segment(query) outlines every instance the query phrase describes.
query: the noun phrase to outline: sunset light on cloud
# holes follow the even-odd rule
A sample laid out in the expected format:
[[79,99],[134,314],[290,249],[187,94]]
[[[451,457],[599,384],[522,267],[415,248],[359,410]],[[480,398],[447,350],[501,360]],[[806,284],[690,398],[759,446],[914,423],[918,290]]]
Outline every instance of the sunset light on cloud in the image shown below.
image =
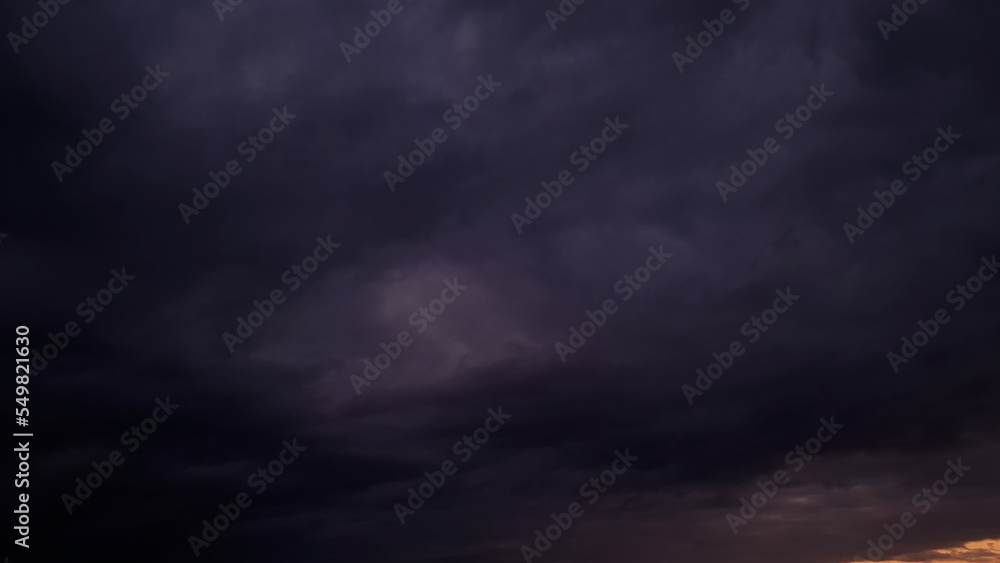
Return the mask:
[[[1000,563],[1000,539],[990,539],[978,541],[968,542],[960,546],[926,551],[903,556],[898,559],[880,559],[877,563]],[[868,559],[858,559],[857,561],[871,561]]]

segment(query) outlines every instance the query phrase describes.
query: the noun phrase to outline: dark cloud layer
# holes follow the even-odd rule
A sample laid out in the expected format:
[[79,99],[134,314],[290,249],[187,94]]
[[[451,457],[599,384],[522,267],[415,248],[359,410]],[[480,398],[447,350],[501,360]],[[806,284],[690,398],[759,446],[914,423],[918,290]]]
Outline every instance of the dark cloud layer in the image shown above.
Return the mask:
[[[558,3],[410,2],[348,65],[340,47],[386,3],[257,2],[245,0],[220,21],[210,0],[123,5],[77,0],[64,6],[29,42],[3,56],[7,123],[0,228],[0,277],[6,330],[28,324],[35,350],[73,321],[82,331],[31,380],[31,553],[40,560],[168,562],[195,558],[187,539],[249,487],[246,478],[295,440],[306,449],[199,558],[208,561],[522,561],[521,547],[575,501],[586,511],[539,561],[850,561],[958,458],[973,468],[888,554],[924,562],[936,551],[998,536],[999,281],[990,281],[958,312],[946,296],[1000,250],[998,168],[995,3],[928,1],[885,41],[876,21],[890,18],[892,3],[772,1],[641,3],[585,2],[553,32],[543,13]],[[725,519],[787,460],[830,416],[845,427],[735,536]],[[70,516],[61,497],[122,443],[118,439],[167,397],[181,406]],[[446,459],[459,471],[402,526],[392,508]],[[771,136],[782,147],[725,203],[715,185]],[[952,319],[896,374],[886,357],[941,307]],[[243,171],[187,225],[177,207],[235,158]],[[671,55],[728,7],[737,18],[681,74]],[[116,125],[99,147],[59,183],[51,165],[106,117]],[[277,288],[288,298],[232,355],[222,337]],[[382,175],[440,126],[449,137],[392,193]],[[909,187],[868,231],[849,242],[843,228],[898,178]],[[511,218],[566,168],[574,182],[519,235]],[[682,390],[736,339],[747,349],[692,405]],[[619,309],[564,363],[555,347],[609,298]],[[961,136],[915,183],[900,168],[948,127]],[[358,397],[351,381],[403,330],[413,341]],[[500,406],[511,418],[465,463],[452,447]],[[617,117],[629,127],[582,173],[570,156]],[[626,450],[639,459],[591,506],[579,491]],[[136,278],[88,323],[77,307],[123,268]],[[158,64],[169,75],[122,121],[111,105]],[[788,288],[800,298],[752,343],[742,327]],[[284,108],[296,117],[249,163],[239,147]],[[775,123],[807,101],[814,86],[834,93],[788,140]],[[293,293],[284,273],[312,255],[320,237],[341,244]],[[444,112],[476,91],[481,76],[501,83],[454,131]],[[651,247],[673,254],[626,302],[619,281],[647,262]],[[454,280],[469,287],[419,334],[419,314]],[[6,29],[16,33],[38,5],[21,1],[2,8]],[[11,561],[31,560],[15,545]]]

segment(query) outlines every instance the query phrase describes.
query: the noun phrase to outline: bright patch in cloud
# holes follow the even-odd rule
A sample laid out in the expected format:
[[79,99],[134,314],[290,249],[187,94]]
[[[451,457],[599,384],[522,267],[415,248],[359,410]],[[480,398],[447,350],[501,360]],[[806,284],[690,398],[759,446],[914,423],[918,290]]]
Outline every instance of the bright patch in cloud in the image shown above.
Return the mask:
[[878,563],[1000,563],[1000,539],[989,539],[980,541],[968,542],[961,546],[922,552],[909,555],[897,560],[882,560]]

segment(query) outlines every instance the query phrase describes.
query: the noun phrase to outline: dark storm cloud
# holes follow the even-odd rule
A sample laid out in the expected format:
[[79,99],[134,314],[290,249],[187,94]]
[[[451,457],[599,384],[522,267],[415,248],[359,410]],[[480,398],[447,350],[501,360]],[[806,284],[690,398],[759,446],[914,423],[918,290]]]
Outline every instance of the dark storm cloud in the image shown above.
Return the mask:
[[[993,5],[958,6],[931,0],[886,42],[875,23],[892,12],[888,3],[780,2],[649,4],[584,3],[552,32],[543,13],[558,3],[410,2],[348,65],[340,48],[387,3],[243,3],[220,21],[209,1],[116,6],[75,0],[5,63],[11,88],[0,260],[8,324],[31,324],[35,348],[72,320],[83,329],[32,383],[36,445],[35,539],[41,550],[72,546],[74,559],[173,561],[193,556],[185,540],[248,487],[247,478],[295,438],[308,449],[201,556],[207,559],[519,561],[525,545],[626,447],[640,458],[541,560],[767,561],[790,555],[801,561],[850,561],[958,456],[974,468],[889,555],[922,552],[996,536],[997,280],[986,285],[897,375],[885,357],[946,303],[945,295],[1000,249],[995,217],[997,172]],[[183,406],[70,517],[60,498],[167,395]],[[725,518],[831,415],[847,427],[734,537]],[[501,407],[513,417],[402,527],[392,509],[432,470],[456,456],[452,445],[482,425],[488,409]],[[841,226],[903,174],[899,167],[950,125],[962,137],[852,245]],[[107,116],[116,130],[60,184],[50,165]],[[782,147],[725,203],[715,185],[770,136]],[[393,194],[382,175],[440,126],[449,137]],[[680,74],[671,55],[727,7],[737,19]],[[243,171],[187,225],[177,209],[233,158]],[[553,349],[608,298],[620,308],[565,364]],[[231,356],[222,338],[277,288],[287,299]],[[137,279],[88,325],[75,310],[123,266]],[[575,181],[519,235],[510,219],[566,168]],[[414,341],[358,397],[349,381],[404,330]],[[736,340],[747,349],[691,406],[681,390]],[[751,345],[740,328],[788,287],[801,298]],[[618,115],[629,128],[580,173],[570,155]],[[170,75],[123,121],[110,106],[158,63]],[[293,293],[282,277],[326,236],[342,245]],[[823,84],[834,95],[787,141],[774,126]],[[270,122],[274,107],[296,116],[251,163],[238,152],[240,144]],[[626,302],[614,287],[660,246],[673,256]],[[469,287],[422,333],[410,319],[454,279]],[[502,83],[455,131],[444,113],[474,91],[483,75]],[[37,7],[24,1],[3,10],[9,30]]]

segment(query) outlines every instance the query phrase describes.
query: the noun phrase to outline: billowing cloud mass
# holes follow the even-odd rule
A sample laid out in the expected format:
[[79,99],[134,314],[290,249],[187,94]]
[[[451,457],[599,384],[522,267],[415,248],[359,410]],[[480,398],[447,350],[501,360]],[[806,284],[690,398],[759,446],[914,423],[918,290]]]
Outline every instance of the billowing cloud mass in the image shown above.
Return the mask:
[[31,372],[12,432],[31,470],[8,491],[12,507],[27,493],[30,516],[5,554],[13,561],[176,561],[691,562],[1000,561],[1000,372],[1000,224],[996,4],[991,2],[814,0],[480,2],[466,0],[338,2],[24,0],[5,4],[6,172],[0,211],[0,285],[7,336],[27,326]]

